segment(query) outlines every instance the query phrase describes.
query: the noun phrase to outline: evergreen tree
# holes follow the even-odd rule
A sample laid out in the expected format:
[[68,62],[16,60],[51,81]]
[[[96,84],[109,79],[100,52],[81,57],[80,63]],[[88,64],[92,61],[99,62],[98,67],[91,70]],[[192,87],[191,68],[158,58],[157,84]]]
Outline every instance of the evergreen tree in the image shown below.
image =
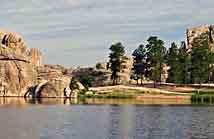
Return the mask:
[[164,46],[164,42],[156,37],[157,36],[152,36],[147,40],[148,44],[146,45],[147,51],[146,55],[147,59],[148,70],[149,74],[148,75],[150,79],[154,81],[154,87],[156,87],[156,84],[158,81],[161,82],[161,78],[162,68],[164,61],[166,50],[166,48]]
[[192,61],[191,74],[192,82],[194,83],[198,83],[200,84],[209,80],[210,64],[210,52],[208,42],[208,40],[204,39],[196,38],[198,39],[194,40],[193,47],[192,46],[191,63]]
[[178,64],[179,62],[179,68],[180,72],[179,77],[180,75],[180,82],[184,84],[190,83],[190,70],[189,72],[191,65],[191,57],[189,53],[187,51],[187,47],[185,42],[183,40],[181,43],[181,47],[179,49],[179,54],[178,56],[179,60]]
[[118,81],[120,77],[119,76],[119,71],[120,73],[123,67],[122,68],[122,64],[124,63],[124,56],[125,52],[124,47],[120,42],[115,44],[114,44],[109,48],[111,52],[110,51],[109,59],[110,57],[109,64],[110,68],[112,72],[111,77],[112,80],[114,85],[119,83],[118,82]]
[[145,64],[146,59],[145,61],[146,55],[146,50],[144,46],[145,45],[141,45],[136,49],[135,49],[132,55],[134,60],[133,67],[134,79],[136,79],[138,85],[138,81],[140,78],[141,82],[141,86],[143,84],[144,74],[145,76],[146,62]]
[[212,51],[211,50],[209,57],[210,66],[209,73],[209,80],[208,78],[210,84],[212,82],[213,84],[214,78],[214,52]]
[[171,45],[171,46],[168,51],[167,56],[167,61],[170,68],[169,73],[169,75],[168,82],[173,83],[181,83],[181,78],[180,80],[181,73],[180,75],[181,69],[180,71],[179,55],[179,51],[177,45],[173,42]]

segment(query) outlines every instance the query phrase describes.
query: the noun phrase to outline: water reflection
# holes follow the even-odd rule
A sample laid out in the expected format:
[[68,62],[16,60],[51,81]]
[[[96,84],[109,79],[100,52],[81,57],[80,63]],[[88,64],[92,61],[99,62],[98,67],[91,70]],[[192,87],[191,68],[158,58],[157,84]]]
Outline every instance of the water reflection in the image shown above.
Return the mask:
[[[80,100],[58,99],[45,99],[37,100],[17,98],[2,98],[0,101],[2,106],[17,106],[17,104],[24,107],[1,107],[0,110],[1,115],[0,122],[0,139],[10,139],[14,138],[19,139],[66,139],[70,138],[81,139],[87,138],[88,139],[195,139],[214,138],[214,107],[210,106],[206,107],[198,106],[184,105],[135,105],[129,104],[129,105],[111,104],[115,101],[111,100],[109,103],[112,105],[107,105],[105,100],[105,105],[72,105],[75,104],[83,104]],[[89,104],[100,103],[95,100],[85,100],[84,103]],[[121,100],[120,104],[125,101],[123,104],[128,104],[127,100]],[[129,101],[133,103],[133,99]],[[69,105],[68,107],[64,105]]]
[[125,105],[123,104],[129,105],[134,104],[138,104],[151,105],[149,104],[156,105],[169,105],[173,104],[178,105],[176,104],[182,105],[191,104],[190,100],[185,100],[181,101],[175,100],[166,100],[162,99],[158,100],[159,99],[151,100],[152,99],[145,100],[127,99],[73,99],[55,98],[50,98],[32,99],[28,98],[6,97],[0,97],[0,106],[25,106],[33,104],[42,105],[64,105],[83,104],[90,104],[97,105],[108,104],[115,105],[113,104],[120,105]]
[[0,100],[0,106],[26,106],[32,104],[36,104],[41,105],[39,104],[46,105],[66,105],[77,104],[78,102],[78,100],[76,99],[62,99],[50,98],[36,99],[16,97],[1,97]]

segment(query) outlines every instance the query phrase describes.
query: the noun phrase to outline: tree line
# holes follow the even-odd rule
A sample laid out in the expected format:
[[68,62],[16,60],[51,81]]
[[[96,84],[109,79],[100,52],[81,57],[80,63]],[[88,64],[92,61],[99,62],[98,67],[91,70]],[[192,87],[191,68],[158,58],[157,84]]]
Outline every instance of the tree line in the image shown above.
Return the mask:
[[[132,56],[134,61],[133,64],[131,79],[135,79],[138,85],[139,79],[142,85],[145,79],[152,80],[155,86],[162,81],[162,76],[164,64],[169,67],[168,72],[168,77],[166,82],[170,83],[183,84],[191,84],[195,83],[199,84],[212,82],[214,75],[214,53],[210,50],[208,38],[205,34],[193,40],[192,48],[188,48],[184,40],[179,47],[175,42],[171,43],[171,46],[167,49],[163,40],[160,39],[156,36],[150,36],[147,40],[147,44],[141,44],[133,51]],[[111,78],[114,84],[118,84],[120,79],[119,74],[123,68],[123,63],[125,62],[124,57],[125,59],[125,48],[121,42],[113,44],[110,48],[109,61],[109,67],[111,70]]]

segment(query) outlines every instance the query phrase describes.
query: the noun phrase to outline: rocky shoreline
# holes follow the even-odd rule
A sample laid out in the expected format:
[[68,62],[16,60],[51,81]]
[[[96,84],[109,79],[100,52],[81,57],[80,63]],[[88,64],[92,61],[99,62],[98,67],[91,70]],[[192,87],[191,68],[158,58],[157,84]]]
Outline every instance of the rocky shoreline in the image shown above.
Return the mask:
[[25,42],[22,37],[15,33],[11,32],[0,31],[0,96],[3,97],[49,97],[53,98],[60,97],[72,97],[76,98],[78,91],[85,88],[78,82],[78,90],[70,87],[71,81],[71,77],[65,74],[63,67],[51,65],[42,65],[42,53],[37,48],[28,49]]

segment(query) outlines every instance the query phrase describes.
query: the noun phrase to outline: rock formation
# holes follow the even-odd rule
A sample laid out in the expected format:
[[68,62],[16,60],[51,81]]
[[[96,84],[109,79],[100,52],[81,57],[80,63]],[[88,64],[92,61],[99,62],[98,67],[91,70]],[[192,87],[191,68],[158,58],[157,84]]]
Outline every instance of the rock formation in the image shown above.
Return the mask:
[[161,76],[161,82],[166,82],[169,76],[169,73],[168,72],[170,68],[167,64],[163,64]]
[[119,73],[120,77],[120,82],[123,83],[128,83],[130,81],[130,77],[132,72],[133,64],[133,58],[131,57],[127,57],[126,56],[125,61],[123,64],[123,68],[120,74]]
[[[78,68],[71,70],[68,71],[68,74],[73,77],[80,78],[81,76],[85,76],[90,75],[94,77],[95,79],[94,83],[93,81],[93,86],[99,86],[110,85],[112,84],[111,77],[111,72],[108,63],[98,63],[100,64],[98,70],[95,66],[95,68]],[[132,73],[133,59],[130,57],[126,57],[125,60],[126,61],[122,64],[123,68],[119,74],[120,78],[119,83],[124,84],[128,83],[130,81],[131,71]]]
[[110,78],[111,74],[109,70],[105,69],[101,69],[89,68],[75,68],[77,69],[70,70],[67,72],[67,76],[68,74],[69,76],[77,78],[77,79],[83,77],[81,76],[86,76],[90,75],[94,77],[95,81],[93,82],[93,86],[102,86],[111,84],[111,82]]
[[[37,85],[35,90],[33,96],[40,97],[66,97],[70,96],[69,94],[73,93],[71,96],[72,97],[77,97],[76,92],[72,92],[72,88],[70,88],[70,84],[71,82],[72,76],[68,75],[67,72],[67,68],[66,70],[63,66],[57,65],[44,65],[42,66],[38,66],[36,67],[38,75],[37,77],[38,81],[38,85]],[[79,83],[78,83],[80,90],[86,89]]]
[[1,46],[0,47],[0,86],[1,90],[0,92],[0,96],[24,96],[27,91],[28,91],[29,87],[30,87],[36,84],[37,74],[33,64],[31,64],[29,59],[27,56],[23,55],[19,55],[19,53],[17,53],[11,48],[5,48]]
[[[66,97],[65,94],[68,94],[73,97],[77,97],[77,92],[72,92],[73,88],[70,88],[71,79],[72,78],[66,75],[66,70],[64,67],[57,65],[42,65],[42,53],[37,49],[33,48],[30,50],[27,49],[26,44],[22,38],[22,37],[15,33],[0,31],[0,96],[14,96],[37,97]],[[78,84],[80,89],[85,89],[79,82]]]
[[39,49],[33,48],[31,49],[30,50],[29,55],[31,59],[31,63],[37,66],[42,66],[42,55],[41,51],[37,50]]
[[60,68],[56,65],[57,66],[53,65],[42,65],[44,66],[39,66],[37,67],[38,77],[39,79],[50,80],[54,78],[56,78],[64,75],[65,70],[64,68],[62,69]]
[[214,50],[214,25],[202,25],[202,26],[195,28],[187,29],[187,40],[189,48],[190,49],[192,48],[194,40],[197,38],[202,38],[206,37],[208,40],[209,46],[211,50]]
[[21,36],[17,34],[12,32],[0,31],[0,40],[1,44],[5,46],[6,47],[12,48],[17,54],[22,54],[26,53],[26,45],[24,41]]
[[[57,78],[53,78],[50,80],[44,80],[40,83],[41,84],[37,86],[35,92],[34,92],[36,97],[65,97],[65,91],[69,91],[68,93],[71,93],[71,89],[69,87],[71,78],[64,76],[62,76]],[[67,87],[67,90],[66,89]]]

